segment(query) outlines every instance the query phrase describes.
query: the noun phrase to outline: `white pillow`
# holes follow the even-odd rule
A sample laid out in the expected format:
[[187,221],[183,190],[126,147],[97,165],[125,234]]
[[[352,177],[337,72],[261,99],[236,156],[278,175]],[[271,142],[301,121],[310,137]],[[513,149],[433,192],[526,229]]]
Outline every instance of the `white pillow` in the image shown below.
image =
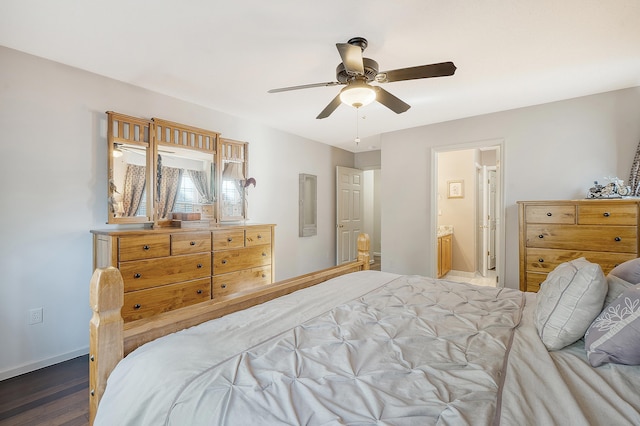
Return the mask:
[[582,257],[559,265],[548,275],[547,279],[543,282],[537,295],[537,304],[535,312],[535,322],[538,333],[548,350],[558,350],[579,340],[585,333],[595,318],[600,314],[608,288],[606,280],[600,265],[589,262]]

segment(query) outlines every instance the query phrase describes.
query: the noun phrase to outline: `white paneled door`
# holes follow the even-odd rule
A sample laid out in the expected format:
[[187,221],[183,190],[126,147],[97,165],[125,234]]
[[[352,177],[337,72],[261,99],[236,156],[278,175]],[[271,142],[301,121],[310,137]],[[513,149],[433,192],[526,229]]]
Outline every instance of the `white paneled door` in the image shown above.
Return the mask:
[[363,171],[361,170],[338,166],[336,170],[336,192],[337,196],[336,205],[337,218],[336,219],[336,248],[337,264],[341,264],[356,260],[357,254],[357,237],[363,230],[363,211],[364,207],[363,186]]

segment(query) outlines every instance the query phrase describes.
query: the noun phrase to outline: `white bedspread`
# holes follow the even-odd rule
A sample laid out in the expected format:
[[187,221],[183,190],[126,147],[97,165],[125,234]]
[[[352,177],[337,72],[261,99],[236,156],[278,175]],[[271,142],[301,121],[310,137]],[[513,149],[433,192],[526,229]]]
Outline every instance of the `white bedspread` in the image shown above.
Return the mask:
[[481,425],[493,423],[502,378],[504,360],[514,329],[520,322],[524,298],[521,292],[377,272],[360,272],[342,277],[255,307],[154,341],[136,350],[120,363],[110,377],[96,417],[96,425],[307,424]]
[[[536,295],[528,293],[520,322],[522,293],[512,290],[498,290],[377,272],[361,272],[339,278],[250,309],[162,338],[138,349],[121,362],[111,376],[96,419],[96,425],[299,424],[400,424],[503,425],[640,425],[640,367],[608,364],[594,369],[587,362],[582,340],[560,351],[548,352],[538,337],[532,319]],[[502,366],[511,331],[519,321],[508,356],[504,372]]]
[[502,399],[501,426],[539,426],[556,425],[571,426],[600,425],[623,426],[640,425],[640,366],[609,364],[594,368],[587,361],[583,339],[561,350],[549,352],[539,338],[533,320],[536,294],[526,292],[526,305],[522,322],[516,331],[510,353]]

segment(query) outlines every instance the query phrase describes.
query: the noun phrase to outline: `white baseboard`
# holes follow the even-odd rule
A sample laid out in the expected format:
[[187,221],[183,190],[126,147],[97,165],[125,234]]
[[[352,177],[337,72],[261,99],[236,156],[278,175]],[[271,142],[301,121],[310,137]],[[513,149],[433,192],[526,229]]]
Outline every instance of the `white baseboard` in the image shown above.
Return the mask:
[[451,270],[448,274],[461,277],[469,278],[473,278],[477,275],[476,274],[475,272],[461,271],[455,270]]
[[0,371],[0,381],[4,380],[23,374],[56,364],[81,356],[88,354],[89,350],[88,346],[67,353],[38,361],[22,365],[8,370]]

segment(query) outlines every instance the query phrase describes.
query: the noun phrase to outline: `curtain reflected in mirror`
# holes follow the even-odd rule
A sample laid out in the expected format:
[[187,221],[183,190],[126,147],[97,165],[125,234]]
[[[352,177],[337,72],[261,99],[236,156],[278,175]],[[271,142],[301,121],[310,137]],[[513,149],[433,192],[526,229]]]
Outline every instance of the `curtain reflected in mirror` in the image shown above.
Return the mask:
[[119,144],[114,144],[112,163],[112,171],[109,186],[110,195],[109,198],[109,204],[111,216],[115,218],[130,217],[146,217],[146,182],[147,178],[146,155],[146,149],[135,145]]

